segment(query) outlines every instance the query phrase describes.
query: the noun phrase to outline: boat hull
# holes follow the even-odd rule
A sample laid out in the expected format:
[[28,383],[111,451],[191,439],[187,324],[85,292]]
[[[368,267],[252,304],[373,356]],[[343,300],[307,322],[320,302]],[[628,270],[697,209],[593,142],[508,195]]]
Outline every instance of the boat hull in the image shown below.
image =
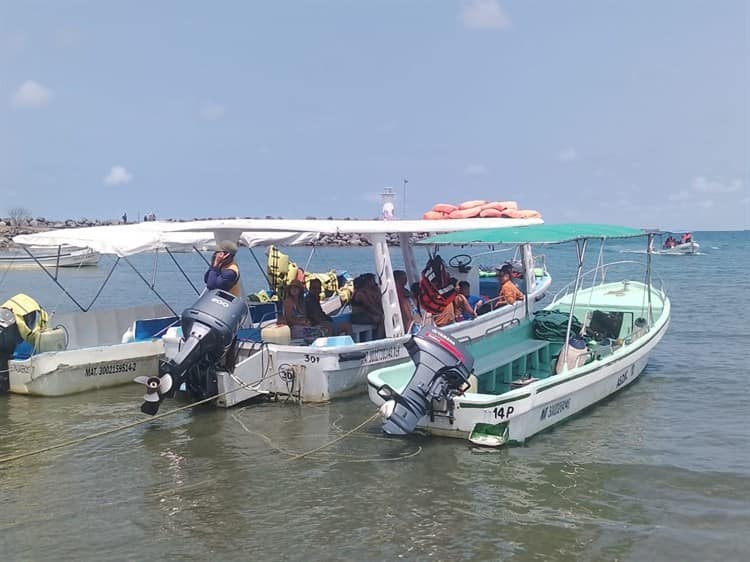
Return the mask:
[[661,255],[694,255],[698,253],[700,248],[699,244],[695,242],[689,242],[687,243],[680,244],[671,248],[663,248],[657,252]]
[[14,393],[41,396],[61,396],[130,383],[136,376],[156,376],[158,372],[159,360],[163,353],[163,343],[159,339],[65,351],[40,353],[24,360],[14,360],[9,363],[10,392]]
[[63,267],[82,267],[95,266],[99,263],[100,253],[90,249],[83,249],[68,251],[57,252],[46,249],[43,254],[38,255],[32,250],[36,258],[36,260],[25,253],[19,253],[0,255],[0,268],[25,269],[39,268],[40,265],[48,268]]

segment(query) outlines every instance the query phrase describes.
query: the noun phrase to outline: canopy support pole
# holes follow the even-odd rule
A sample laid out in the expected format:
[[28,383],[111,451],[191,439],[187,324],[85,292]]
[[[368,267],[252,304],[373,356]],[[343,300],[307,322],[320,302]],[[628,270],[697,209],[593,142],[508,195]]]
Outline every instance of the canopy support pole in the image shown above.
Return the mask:
[[381,299],[384,315],[385,334],[387,338],[404,336],[404,330],[392,267],[385,233],[376,233],[369,236],[373,248],[375,263],[375,271],[381,291]]
[[563,357],[564,369],[567,369],[567,362],[568,350],[570,339],[570,335],[577,295],[581,287],[582,281],[582,273],[586,247],[588,240],[586,239],[576,241],[576,250],[578,261],[576,280],[574,290],[572,295],[563,351]]

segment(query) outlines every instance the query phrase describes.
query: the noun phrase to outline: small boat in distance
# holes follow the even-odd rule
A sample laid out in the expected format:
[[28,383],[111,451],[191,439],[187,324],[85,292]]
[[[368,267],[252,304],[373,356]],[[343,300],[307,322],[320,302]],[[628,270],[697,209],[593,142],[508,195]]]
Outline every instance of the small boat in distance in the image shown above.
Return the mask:
[[682,233],[669,233],[658,251],[653,252],[662,255],[694,255],[698,253],[700,246],[694,239],[691,232],[686,232]]
[[100,258],[100,253],[88,247],[61,247],[57,248],[41,247],[29,247],[22,250],[10,250],[0,254],[0,269],[12,268],[17,269],[25,269],[38,268],[42,266],[50,268],[61,267],[73,267],[96,266]]

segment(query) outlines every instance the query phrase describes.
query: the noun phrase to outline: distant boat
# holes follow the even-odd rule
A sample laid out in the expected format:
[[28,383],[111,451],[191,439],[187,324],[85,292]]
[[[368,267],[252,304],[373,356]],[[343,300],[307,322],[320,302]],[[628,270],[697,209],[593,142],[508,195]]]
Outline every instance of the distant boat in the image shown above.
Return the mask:
[[662,255],[694,255],[698,253],[700,246],[693,238],[691,233],[685,233],[681,234],[677,233],[675,237],[670,233],[659,250],[653,252]]
[[0,269],[13,268],[37,268],[41,265],[47,267],[73,267],[96,266],[100,258],[100,253],[90,248],[70,247],[51,248],[47,247],[42,248],[28,247],[29,252],[17,250],[10,250],[0,254]]

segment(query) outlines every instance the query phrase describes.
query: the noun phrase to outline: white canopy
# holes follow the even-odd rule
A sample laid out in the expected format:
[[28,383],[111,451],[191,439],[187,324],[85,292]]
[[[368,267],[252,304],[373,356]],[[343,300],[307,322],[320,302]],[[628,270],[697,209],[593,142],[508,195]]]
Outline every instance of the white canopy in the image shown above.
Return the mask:
[[337,220],[249,219],[206,220],[178,222],[153,221],[126,225],[112,225],[62,229],[16,236],[12,239],[17,245],[45,247],[69,246],[88,247],[101,253],[125,256],[161,249],[179,250],[211,246],[219,239],[241,240],[250,247],[270,244],[287,246],[304,244],[316,239],[322,234],[359,234],[363,235],[397,233],[439,233],[492,228],[506,228],[524,226],[543,223],[542,219],[473,218],[466,219],[382,221],[376,220]]

